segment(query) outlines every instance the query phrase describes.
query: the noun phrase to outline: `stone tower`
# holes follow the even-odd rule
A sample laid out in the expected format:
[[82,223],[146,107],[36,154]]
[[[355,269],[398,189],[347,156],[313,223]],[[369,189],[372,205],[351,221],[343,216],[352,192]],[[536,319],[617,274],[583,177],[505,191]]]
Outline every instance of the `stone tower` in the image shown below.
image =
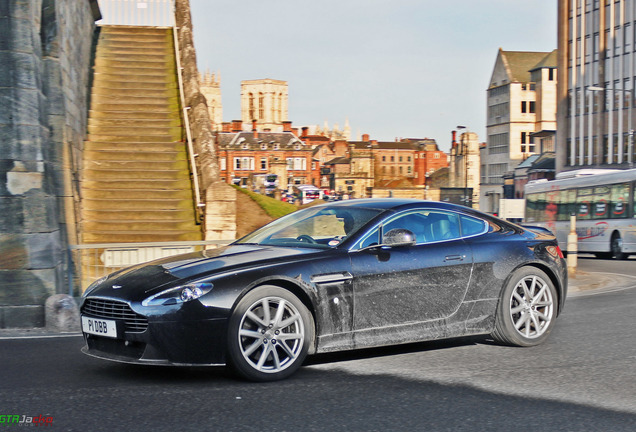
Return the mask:
[[221,131],[223,119],[222,116],[222,104],[220,82],[220,73],[213,74],[206,70],[204,76],[200,78],[200,90],[206,99],[209,112],[209,116],[212,124],[212,130],[217,131]]
[[243,124],[251,124],[253,120],[256,120],[258,129],[262,131],[268,129],[274,132],[282,132],[283,128],[283,122],[288,120],[288,85],[286,81],[275,80],[271,79],[262,79],[258,80],[249,80],[241,82],[241,115]]

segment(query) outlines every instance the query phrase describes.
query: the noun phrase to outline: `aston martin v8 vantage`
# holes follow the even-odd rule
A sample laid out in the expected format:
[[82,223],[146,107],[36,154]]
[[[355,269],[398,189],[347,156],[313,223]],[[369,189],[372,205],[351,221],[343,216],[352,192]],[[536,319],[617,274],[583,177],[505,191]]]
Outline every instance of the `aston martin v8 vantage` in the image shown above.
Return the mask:
[[546,340],[563,308],[567,290],[567,267],[555,238],[544,231],[527,229],[469,208],[440,202],[396,199],[359,199],[315,206],[282,217],[225,247],[161,259],[121,270],[94,282],[82,296],[81,311],[86,354],[103,359],[130,363],[165,365],[228,365],[241,377],[255,381],[272,381],[293,375],[309,354],[475,335],[488,335],[501,344],[530,347]]

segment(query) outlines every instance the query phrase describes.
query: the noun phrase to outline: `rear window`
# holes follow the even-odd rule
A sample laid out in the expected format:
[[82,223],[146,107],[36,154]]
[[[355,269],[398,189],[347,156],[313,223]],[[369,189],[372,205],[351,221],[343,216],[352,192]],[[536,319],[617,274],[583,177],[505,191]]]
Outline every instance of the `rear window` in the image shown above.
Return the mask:
[[486,231],[486,223],[480,219],[469,217],[470,216],[460,215],[462,237],[472,236],[480,234]]

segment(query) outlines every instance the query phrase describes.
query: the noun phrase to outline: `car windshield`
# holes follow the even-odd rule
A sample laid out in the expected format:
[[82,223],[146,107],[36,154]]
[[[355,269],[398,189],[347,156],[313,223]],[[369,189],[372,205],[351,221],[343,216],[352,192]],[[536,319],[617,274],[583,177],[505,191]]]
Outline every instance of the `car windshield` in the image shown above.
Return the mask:
[[338,246],[345,238],[352,235],[369,221],[379,214],[381,210],[351,207],[336,206],[332,207],[318,206],[295,212],[272,222],[237,241],[235,244],[252,244],[302,247],[331,248]]

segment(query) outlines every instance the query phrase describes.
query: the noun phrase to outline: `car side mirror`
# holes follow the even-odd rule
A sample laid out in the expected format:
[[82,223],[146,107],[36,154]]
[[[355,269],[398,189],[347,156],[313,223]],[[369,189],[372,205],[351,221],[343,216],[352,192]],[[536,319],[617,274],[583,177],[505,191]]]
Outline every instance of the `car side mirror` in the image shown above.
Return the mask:
[[383,237],[383,244],[387,246],[393,247],[408,246],[412,246],[416,244],[416,238],[413,232],[407,229],[396,228],[387,232]]

